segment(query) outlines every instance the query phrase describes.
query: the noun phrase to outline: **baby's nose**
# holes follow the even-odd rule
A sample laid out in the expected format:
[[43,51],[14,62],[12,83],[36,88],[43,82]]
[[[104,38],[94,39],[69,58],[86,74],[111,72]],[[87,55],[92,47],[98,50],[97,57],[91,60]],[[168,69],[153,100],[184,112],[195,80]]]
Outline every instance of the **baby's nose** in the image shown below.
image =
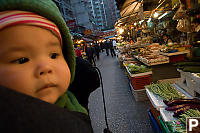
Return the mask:
[[41,64],[37,66],[36,71],[36,76],[38,77],[43,76],[48,74],[52,74],[53,72],[53,67],[49,64],[45,63],[41,63]]
[[45,70],[40,72],[40,75],[43,75],[48,73],[52,73],[52,70],[48,69],[50,70]]

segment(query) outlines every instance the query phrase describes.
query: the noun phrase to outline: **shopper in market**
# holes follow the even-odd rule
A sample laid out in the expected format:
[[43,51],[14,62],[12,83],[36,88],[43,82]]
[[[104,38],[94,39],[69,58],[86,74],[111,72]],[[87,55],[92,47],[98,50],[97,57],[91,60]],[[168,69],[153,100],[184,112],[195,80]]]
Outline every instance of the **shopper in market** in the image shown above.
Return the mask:
[[100,57],[99,52],[100,54],[100,47],[98,43],[96,41],[94,44],[95,53],[98,61]]
[[96,66],[95,60],[94,55],[95,57],[95,50],[93,46],[92,47],[92,43],[88,44],[87,43],[86,51],[86,55],[88,59],[88,60],[90,63],[91,64],[95,66]]
[[75,54],[70,34],[65,22],[60,13],[56,5],[53,1],[49,0],[0,0],[0,16],[1,20],[0,25],[0,58],[0,85],[5,87],[0,88],[0,103],[1,107],[0,114],[0,128],[6,130],[6,132],[24,133],[31,132],[40,132],[57,133],[62,132],[81,133],[79,132],[88,133],[93,131],[89,119],[87,110],[79,104],[75,97],[68,89],[69,84],[73,81],[75,73]]
[[115,49],[114,48],[114,44],[116,47],[116,41],[115,44],[111,41],[109,42],[110,52],[112,57],[115,56],[116,56]]
[[82,58],[78,57],[76,57],[76,65],[75,76],[74,80],[70,86],[69,85],[69,90],[75,95],[81,105],[85,107],[88,111],[88,99],[91,92],[92,92],[100,86],[100,81],[98,73],[96,69],[87,61]]
[[108,57],[109,55],[109,51],[111,44],[111,42],[107,39],[104,43],[104,48],[106,49],[106,53]]
[[75,48],[75,53],[77,57],[81,57],[82,59],[82,53],[80,45],[74,46]]

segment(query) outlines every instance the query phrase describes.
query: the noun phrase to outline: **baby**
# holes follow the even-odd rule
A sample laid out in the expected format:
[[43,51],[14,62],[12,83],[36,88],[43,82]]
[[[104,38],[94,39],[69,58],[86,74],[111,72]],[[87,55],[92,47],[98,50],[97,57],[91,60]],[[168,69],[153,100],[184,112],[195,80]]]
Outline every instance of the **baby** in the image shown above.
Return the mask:
[[[69,106],[70,110],[86,113],[86,112],[78,103],[76,99],[70,92],[68,93],[67,89],[69,85],[73,80],[75,71],[75,55],[70,34],[64,20],[55,4],[50,0],[1,0],[0,3],[0,76],[0,85],[41,100],[53,104],[59,100],[58,104],[63,104],[62,106],[66,108]],[[62,98],[64,94],[65,98]]]

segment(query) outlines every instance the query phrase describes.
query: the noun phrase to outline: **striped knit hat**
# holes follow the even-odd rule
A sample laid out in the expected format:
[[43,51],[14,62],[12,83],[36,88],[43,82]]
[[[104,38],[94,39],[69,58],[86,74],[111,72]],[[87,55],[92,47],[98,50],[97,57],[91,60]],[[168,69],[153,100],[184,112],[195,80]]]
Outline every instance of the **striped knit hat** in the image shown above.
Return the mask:
[[[65,22],[61,15],[59,10],[56,5],[52,0],[0,0],[0,14],[6,11],[10,12],[14,10],[20,13],[25,13],[19,11],[27,11],[26,13],[30,15],[32,15],[35,17],[29,17],[32,19],[30,23],[28,21],[23,23],[36,25],[46,28],[50,30],[57,36],[61,43],[63,47],[63,54],[66,61],[70,69],[71,75],[71,82],[73,81],[75,73],[75,54],[71,38],[68,27],[67,27]],[[1,22],[1,18],[0,20],[0,30],[5,27],[5,23]],[[26,15],[22,17],[19,18],[28,17],[27,15]],[[37,22],[36,22],[34,18],[37,18]],[[6,23],[7,27],[8,26],[10,25]],[[45,25],[43,25],[44,23],[45,21]],[[42,22],[43,24],[39,23]],[[9,22],[11,21],[6,21]]]

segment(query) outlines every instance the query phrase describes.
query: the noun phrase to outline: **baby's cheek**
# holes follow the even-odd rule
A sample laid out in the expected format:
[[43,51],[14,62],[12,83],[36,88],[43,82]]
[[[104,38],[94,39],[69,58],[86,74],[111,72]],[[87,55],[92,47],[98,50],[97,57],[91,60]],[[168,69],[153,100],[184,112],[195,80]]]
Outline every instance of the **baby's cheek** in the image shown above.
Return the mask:
[[62,86],[64,93],[66,91],[69,86],[71,78],[71,74],[69,68],[67,64],[64,64],[62,68],[60,68],[60,71],[59,80],[61,80],[61,85],[62,83],[61,87]]

